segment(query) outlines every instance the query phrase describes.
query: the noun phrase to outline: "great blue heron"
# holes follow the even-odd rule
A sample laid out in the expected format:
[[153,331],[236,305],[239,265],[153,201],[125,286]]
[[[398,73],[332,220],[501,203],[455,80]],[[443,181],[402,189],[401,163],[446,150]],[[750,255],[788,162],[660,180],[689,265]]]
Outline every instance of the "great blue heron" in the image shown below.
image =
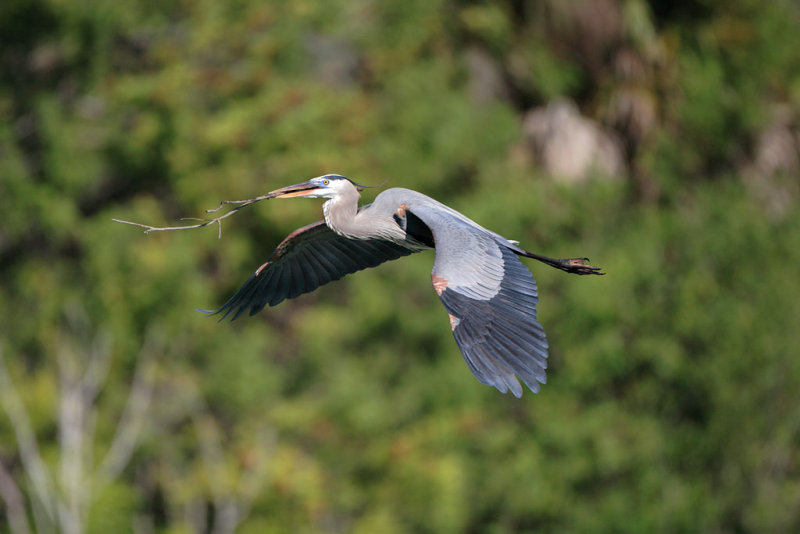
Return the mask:
[[436,249],[431,282],[449,314],[450,325],[457,343],[471,371],[480,382],[520,397],[523,391],[515,374],[535,393],[546,380],[548,342],[537,317],[537,284],[529,271],[516,256],[529,257],[570,273],[581,274],[603,274],[599,268],[588,265],[586,258],[553,259],[524,250],[518,244],[482,227],[457,211],[416,191],[393,187],[380,193],[371,204],[359,207],[358,202],[363,187],[341,175],[329,174],[270,192],[269,198],[329,198],[323,205],[324,220],[297,229],[282,241],[268,258],[229,300],[213,313],[222,313],[221,320],[231,315],[233,321],[247,310],[252,316],[267,305],[274,306],[286,299],[295,297],[348,274],[426,249]]

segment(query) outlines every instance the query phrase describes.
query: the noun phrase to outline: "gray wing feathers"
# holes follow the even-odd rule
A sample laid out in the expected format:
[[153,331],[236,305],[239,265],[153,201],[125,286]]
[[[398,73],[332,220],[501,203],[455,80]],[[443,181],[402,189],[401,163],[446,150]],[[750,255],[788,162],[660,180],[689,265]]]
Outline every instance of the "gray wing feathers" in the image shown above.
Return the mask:
[[222,314],[221,320],[232,315],[232,321],[247,311],[251,316],[262,310],[266,305],[274,306],[286,299],[290,299],[311,291],[324,284],[339,279],[348,274],[408,255],[416,251],[389,241],[348,239],[333,232],[322,220],[292,232],[273,252],[270,257],[225,304],[211,313]]
[[535,282],[529,272],[509,250],[504,255],[506,275],[497,295],[487,300],[476,300],[461,292],[459,287],[448,287],[439,295],[452,318],[453,334],[470,368],[479,380],[504,392],[510,389],[515,396],[521,396],[522,390],[514,375],[518,376],[534,393],[538,392],[540,383],[546,383],[548,345],[545,334],[536,317],[535,305],[538,301]]
[[469,368],[478,380],[503,392],[511,391],[518,398],[523,391],[515,374],[535,393],[546,380],[548,345],[545,334],[537,319],[538,290],[534,279],[530,272],[507,246],[507,240],[473,223],[460,214],[456,216],[437,208],[432,204],[410,205],[411,211],[431,228],[436,246],[436,257],[432,274],[435,288],[449,314],[455,339]]

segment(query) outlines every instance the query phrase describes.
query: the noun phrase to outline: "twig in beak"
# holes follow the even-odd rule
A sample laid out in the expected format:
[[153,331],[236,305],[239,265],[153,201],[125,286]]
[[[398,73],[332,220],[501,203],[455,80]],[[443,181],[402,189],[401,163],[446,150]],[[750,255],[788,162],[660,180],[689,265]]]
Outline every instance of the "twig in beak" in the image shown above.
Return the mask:
[[218,217],[212,219],[190,218],[183,218],[179,220],[190,220],[201,221],[200,223],[192,225],[161,227],[156,227],[140,223],[116,219],[112,219],[112,221],[139,227],[145,229],[144,234],[157,231],[166,231],[185,230],[205,227],[214,223],[218,224],[218,238],[221,238],[221,221],[245,207],[262,200],[273,198],[278,195],[274,193],[269,193],[251,199],[239,200],[225,200],[221,201],[218,207],[205,210],[206,213],[215,213],[222,209],[225,205],[232,204],[238,205],[230,211]]

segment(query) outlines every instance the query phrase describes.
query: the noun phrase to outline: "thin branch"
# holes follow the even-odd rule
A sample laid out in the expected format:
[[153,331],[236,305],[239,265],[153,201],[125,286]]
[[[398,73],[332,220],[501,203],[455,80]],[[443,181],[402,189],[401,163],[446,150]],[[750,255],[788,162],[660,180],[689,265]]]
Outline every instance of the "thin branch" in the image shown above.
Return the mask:
[[117,219],[112,219],[112,221],[139,227],[145,229],[144,234],[156,231],[169,231],[193,229],[205,227],[215,223],[218,225],[218,238],[221,238],[221,221],[226,218],[232,215],[241,209],[262,200],[273,198],[281,193],[268,193],[254,198],[242,200],[225,200],[221,201],[218,207],[205,210],[206,213],[215,213],[221,210],[224,206],[233,204],[236,205],[232,210],[218,217],[212,219],[192,218],[183,218],[180,220],[190,220],[201,221],[200,223],[192,225],[161,227],[156,227],[149,225]]
[[102,488],[117,478],[128,463],[134,451],[146,422],[147,412],[151,404],[155,385],[155,370],[156,361],[155,354],[158,350],[151,336],[148,336],[141,351],[130,392],[110,446],[97,471],[102,476],[100,483]]
[[84,373],[80,380],[81,391],[83,396],[82,400],[87,407],[91,406],[94,402],[100,390],[106,382],[111,366],[111,337],[106,333],[97,336],[89,350],[89,360]]
[[78,534],[83,531],[93,490],[92,484],[87,476],[88,468],[91,463],[92,444],[94,439],[94,422],[98,410],[93,405],[99,391],[106,381],[111,364],[111,336],[100,334],[87,349],[90,356],[83,371],[76,353],[69,342],[61,342],[58,356],[60,401],[58,407],[59,415],[60,479],[63,496],[59,504],[60,529],[66,534]]
[[17,441],[19,453],[24,469],[32,484],[33,493],[46,514],[49,521],[53,523],[57,520],[56,515],[56,499],[46,465],[42,458],[32,426],[24,405],[15,388],[0,349],[0,403],[7,414]]
[[92,487],[83,478],[85,466],[84,459],[84,450],[86,442],[86,413],[88,408],[83,401],[80,382],[77,378],[78,371],[73,362],[62,362],[66,357],[59,355],[59,397],[58,407],[59,415],[60,485],[62,495],[58,503],[59,528],[66,534],[79,534],[82,530],[81,503],[88,499]]
[[[50,517],[39,500],[29,496],[33,520],[34,531],[38,534],[58,534],[57,529],[57,524]],[[30,477],[26,475],[26,479],[30,482]]]

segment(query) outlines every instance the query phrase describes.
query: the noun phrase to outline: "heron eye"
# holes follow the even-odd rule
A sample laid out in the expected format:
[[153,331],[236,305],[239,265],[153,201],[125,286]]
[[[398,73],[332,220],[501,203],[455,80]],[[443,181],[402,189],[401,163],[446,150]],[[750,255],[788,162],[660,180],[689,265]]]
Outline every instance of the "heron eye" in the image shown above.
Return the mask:
[[327,180],[323,180],[323,185],[329,185],[329,180],[325,179]]

